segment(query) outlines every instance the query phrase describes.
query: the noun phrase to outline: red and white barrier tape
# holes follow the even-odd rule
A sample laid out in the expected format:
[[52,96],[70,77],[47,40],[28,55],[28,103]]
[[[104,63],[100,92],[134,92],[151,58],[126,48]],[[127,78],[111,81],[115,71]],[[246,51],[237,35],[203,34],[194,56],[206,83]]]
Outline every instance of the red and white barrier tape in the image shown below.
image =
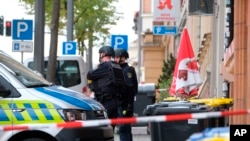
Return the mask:
[[171,115],[167,115],[149,116],[138,117],[124,118],[111,119],[95,120],[84,121],[70,122],[51,124],[39,124],[19,125],[13,125],[15,126],[8,125],[0,126],[0,131],[21,130],[32,130],[44,128],[49,128],[53,127],[60,128],[72,128],[89,127],[93,127],[107,125],[128,124],[142,123],[155,122],[163,122],[176,121],[192,119],[203,119],[210,118],[223,117],[233,115],[243,115],[250,114],[250,109],[248,110],[228,111],[209,112],[195,113],[187,113]]

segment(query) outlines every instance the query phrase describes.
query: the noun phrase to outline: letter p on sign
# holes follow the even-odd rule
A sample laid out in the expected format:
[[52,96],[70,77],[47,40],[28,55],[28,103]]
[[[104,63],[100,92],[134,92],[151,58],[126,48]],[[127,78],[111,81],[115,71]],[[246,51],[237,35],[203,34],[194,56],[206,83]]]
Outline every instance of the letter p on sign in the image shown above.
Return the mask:
[[111,46],[115,49],[120,48],[124,48],[122,49],[128,50],[128,36],[126,35],[111,35]]
[[62,53],[64,55],[75,55],[76,53],[76,42],[63,42],[63,46]]

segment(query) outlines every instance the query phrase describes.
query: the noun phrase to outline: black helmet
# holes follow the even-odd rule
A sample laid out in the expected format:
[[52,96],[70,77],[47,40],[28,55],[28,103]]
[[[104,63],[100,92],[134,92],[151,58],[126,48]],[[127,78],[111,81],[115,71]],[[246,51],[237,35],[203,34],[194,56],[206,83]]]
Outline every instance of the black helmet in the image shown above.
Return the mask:
[[129,58],[129,54],[128,53],[125,49],[121,48],[117,48],[116,50],[115,48],[115,57],[125,57],[126,59]]
[[104,46],[99,49],[99,53],[105,53],[105,56],[112,56],[113,58],[114,54],[114,49],[112,47],[108,46]]

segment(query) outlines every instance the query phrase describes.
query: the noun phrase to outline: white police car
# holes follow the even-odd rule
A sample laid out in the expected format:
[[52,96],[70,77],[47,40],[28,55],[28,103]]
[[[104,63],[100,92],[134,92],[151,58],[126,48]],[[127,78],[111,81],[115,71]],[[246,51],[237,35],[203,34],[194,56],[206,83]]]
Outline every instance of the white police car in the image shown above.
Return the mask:
[[91,120],[106,119],[107,117],[106,111],[102,105],[93,99],[89,98],[78,92],[59,86],[53,85],[26,67],[0,50],[0,136],[0,140],[3,141],[56,141],[81,141],[85,140],[98,141],[113,141],[114,139],[113,130],[111,126],[90,127],[78,128],[58,128],[53,126],[49,126],[46,128],[37,128],[30,130],[4,130],[5,126],[27,125],[53,123],[57,124],[71,121],[84,120]]

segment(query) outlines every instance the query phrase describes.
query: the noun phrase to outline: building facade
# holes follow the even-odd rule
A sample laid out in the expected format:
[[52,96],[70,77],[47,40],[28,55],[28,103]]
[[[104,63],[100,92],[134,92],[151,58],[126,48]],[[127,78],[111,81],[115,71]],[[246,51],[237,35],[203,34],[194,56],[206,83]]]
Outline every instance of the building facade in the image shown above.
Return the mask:
[[[202,98],[228,97],[233,98],[234,104],[229,110],[246,110],[250,105],[250,94],[247,93],[250,89],[250,56],[247,54],[250,54],[250,0],[214,0],[213,7],[214,11],[212,15],[206,15],[202,14],[194,15],[190,14],[188,8],[190,0],[181,0],[181,18],[177,23],[165,22],[153,22],[153,7],[153,0],[142,0],[142,32],[142,65],[143,75],[145,82],[153,82],[157,84],[157,81],[162,72],[162,61],[167,59],[168,55],[172,53],[176,56],[177,54],[182,28],[187,27],[188,29],[195,54],[200,66],[200,72],[204,83],[200,86],[199,93],[199,97]],[[179,34],[172,36],[165,36],[153,35],[152,28],[155,25],[176,25],[179,29]],[[250,124],[250,118],[245,115],[230,116],[230,124]],[[207,0],[200,0],[200,2],[204,2]]]
[[[139,32],[138,24],[139,26],[139,21],[138,17],[140,14],[137,12],[134,17],[134,20],[133,18],[135,24],[134,28],[136,33],[141,35],[141,51],[140,49],[141,56],[137,56],[137,57],[141,57],[142,63],[141,61],[141,66],[139,70],[141,75],[139,81],[145,83],[153,83],[157,84],[159,78],[162,73],[163,61],[165,58],[165,49],[162,44],[161,39],[162,41],[162,36],[154,36],[152,32],[153,24],[153,0],[141,0],[141,5],[142,3],[141,9],[141,23],[142,21],[141,33],[137,33]],[[137,44],[139,44],[138,42],[137,40]]]
[[[250,51],[250,0],[235,0],[231,2],[233,3],[233,10],[232,8],[233,16],[233,22],[232,27],[233,37],[227,48],[225,50],[224,59],[221,63],[221,74],[228,84],[229,97],[233,98],[234,102],[233,107],[229,110],[247,110],[250,106],[250,97],[249,93],[250,87],[250,55],[249,57]],[[237,116],[230,116],[230,123],[235,124],[250,124],[250,118],[246,115],[239,115]]]

